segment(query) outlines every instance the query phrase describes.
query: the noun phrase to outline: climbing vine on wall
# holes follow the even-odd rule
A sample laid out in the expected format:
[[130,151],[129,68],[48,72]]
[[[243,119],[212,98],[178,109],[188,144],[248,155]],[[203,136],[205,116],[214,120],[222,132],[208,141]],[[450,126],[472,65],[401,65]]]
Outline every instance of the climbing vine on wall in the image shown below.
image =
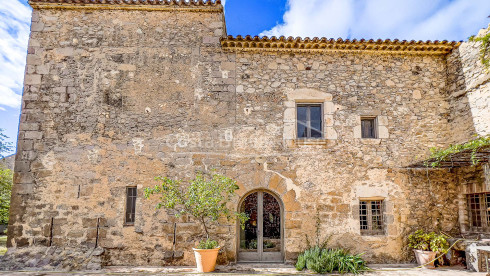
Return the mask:
[[481,37],[471,36],[468,41],[475,42],[481,42],[480,49],[480,57],[481,63],[485,66],[486,70],[490,68],[490,56],[489,58],[490,52],[490,32],[485,35],[486,36]]
[[429,157],[431,161],[426,161],[425,164],[428,167],[438,167],[442,161],[447,161],[450,156],[457,153],[464,151],[471,150],[471,160],[473,165],[477,165],[481,161],[476,158],[476,154],[481,148],[485,147],[490,146],[490,135],[486,136],[482,136],[467,142],[463,144],[451,145],[447,148],[444,149],[430,148],[431,153],[430,157]]

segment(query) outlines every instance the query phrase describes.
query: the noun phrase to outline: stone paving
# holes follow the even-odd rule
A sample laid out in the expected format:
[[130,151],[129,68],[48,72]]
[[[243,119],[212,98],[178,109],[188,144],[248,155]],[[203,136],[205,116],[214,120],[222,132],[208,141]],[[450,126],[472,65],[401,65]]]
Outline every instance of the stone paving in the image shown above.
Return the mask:
[[[219,266],[215,273],[209,273],[203,274],[197,273],[193,267],[108,267],[98,271],[87,271],[65,272],[61,271],[41,272],[26,271],[4,272],[0,272],[0,275],[21,275],[44,276],[67,275],[79,276],[86,275],[179,275],[311,275],[314,273],[306,272],[297,272],[292,265],[276,265],[241,264],[232,266]],[[483,276],[487,273],[479,273],[466,270],[462,267],[452,267],[433,269],[425,269],[417,268],[412,264],[408,265],[371,265],[373,271],[365,274],[368,275],[392,276],[399,275],[418,275],[445,276],[462,276],[466,275],[477,276]],[[329,275],[340,275],[335,273]]]

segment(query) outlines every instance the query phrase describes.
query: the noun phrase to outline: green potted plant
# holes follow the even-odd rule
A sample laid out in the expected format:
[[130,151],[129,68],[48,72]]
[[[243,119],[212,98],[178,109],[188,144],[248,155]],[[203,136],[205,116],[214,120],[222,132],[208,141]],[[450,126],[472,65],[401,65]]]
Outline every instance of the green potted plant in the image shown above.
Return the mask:
[[217,241],[210,239],[209,228],[210,224],[217,221],[220,217],[224,217],[229,221],[238,219],[243,227],[244,223],[248,220],[248,216],[244,213],[233,212],[227,206],[236,194],[235,191],[239,188],[234,180],[217,173],[206,174],[199,172],[193,180],[187,182],[180,180],[175,180],[165,177],[157,177],[156,179],[161,183],[152,188],[145,188],[145,198],[149,198],[156,193],[159,197],[159,201],[156,207],[158,209],[163,208],[176,211],[175,216],[188,215],[201,224],[204,231],[205,239],[201,240],[196,248],[193,248],[195,255],[198,272],[209,272],[214,271],[217,258],[220,248]]
[[408,237],[409,244],[409,248],[413,248],[418,265],[427,265],[428,268],[435,268],[434,264],[437,254],[446,254],[449,248],[449,244],[444,234],[437,234],[434,232],[427,233],[422,230],[417,230]]

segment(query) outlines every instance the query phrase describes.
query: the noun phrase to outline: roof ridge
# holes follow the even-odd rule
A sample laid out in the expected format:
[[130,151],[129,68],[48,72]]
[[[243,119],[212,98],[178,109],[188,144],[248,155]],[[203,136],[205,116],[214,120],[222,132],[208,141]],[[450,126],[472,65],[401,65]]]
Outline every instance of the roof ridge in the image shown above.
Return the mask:
[[29,0],[29,3],[36,4],[40,3],[43,4],[79,4],[83,5],[87,4],[92,5],[102,4],[113,5],[163,5],[170,6],[174,5],[179,6],[221,6],[221,0]]
[[306,37],[278,36],[280,37],[272,36],[271,37],[265,36],[257,36],[245,35],[247,36],[238,35],[235,37],[229,34],[225,39],[233,40],[256,41],[270,41],[293,42],[291,41],[300,42],[323,42],[350,43],[400,43],[398,44],[411,43],[424,44],[428,43],[443,44],[454,44],[464,41],[433,40],[435,41],[427,40],[426,41],[420,40],[410,40],[388,39],[363,39],[344,39],[339,37],[338,39],[323,37],[320,38],[318,37],[309,38],[311,37]]

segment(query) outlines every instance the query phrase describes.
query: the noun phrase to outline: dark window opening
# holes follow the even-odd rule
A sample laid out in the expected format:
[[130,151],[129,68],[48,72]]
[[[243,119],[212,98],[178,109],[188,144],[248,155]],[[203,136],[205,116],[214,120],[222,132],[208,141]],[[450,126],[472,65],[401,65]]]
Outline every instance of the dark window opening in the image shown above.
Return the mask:
[[301,104],[297,106],[297,138],[322,138],[322,104]]
[[137,195],[137,188],[135,187],[127,187],[126,190],[126,209],[125,224],[129,225],[133,225],[135,221],[135,206]]
[[382,200],[376,200],[370,201],[366,200],[362,200],[360,203],[359,213],[360,215],[360,228],[361,234],[366,235],[383,235],[384,233],[383,208],[384,209]]
[[470,231],[479,232],[490,232],[490,193],[479,193],[475,194],[468,194],[467,197],[468,214]]
[[377,138],[376,123],[376,118],[372,117],[368,118],[361,118],[361,137],[364,138]]

